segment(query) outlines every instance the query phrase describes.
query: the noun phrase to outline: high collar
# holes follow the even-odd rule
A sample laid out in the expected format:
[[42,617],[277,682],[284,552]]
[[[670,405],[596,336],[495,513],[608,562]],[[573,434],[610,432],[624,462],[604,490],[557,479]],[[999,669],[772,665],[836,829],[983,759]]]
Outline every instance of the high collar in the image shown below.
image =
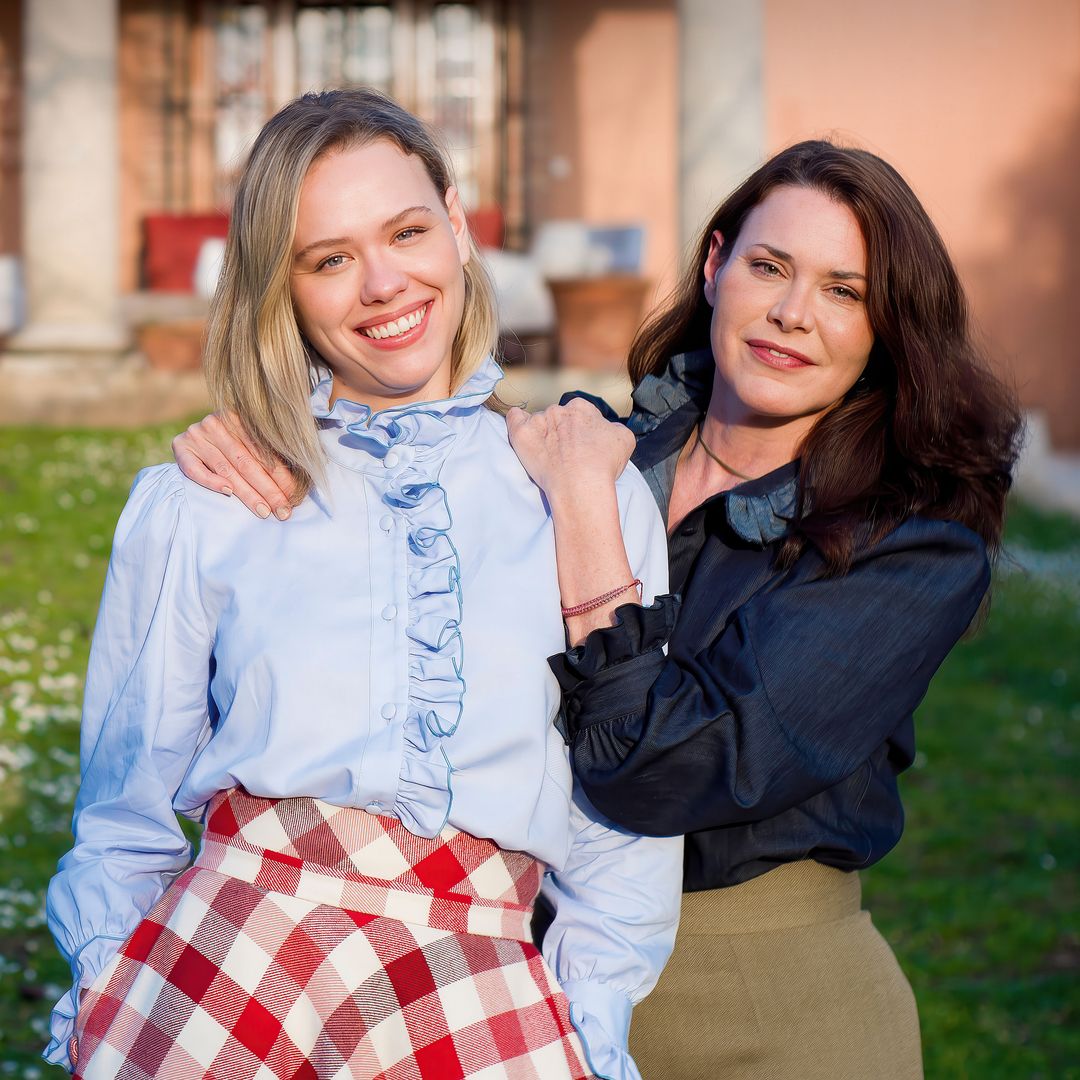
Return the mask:
[[334,460],[348,469],[364,471],[377,466],[388,469],[423,461],[431,468],[444,458],[455,438],[481,411],[502,374],[501,368],[489,357],[452,396],[436,400],[411,402],[374,411],[367,405],[340,397],[331,406],[332,379],[328,377],[321,380],[311,394],[312,413],[321,430],[320,438],[325,452]]
[[342,426],[354,434],[367,433],[373,428],[385,429],[393,422],[413,413],[421,412],[431,416],[444,417],[450,414],[466,414],[482,406],[503,376],[502,370],[490,355],[451,397],[429,401],[416,401],[372,411],[371,406],[339,396],[331,405],[333,377],[320,370],[321,376],[310,397],[312,415],[323,427]]
[[[715,367],[710,348],[675,355],[660,375],[647,375],[633,391],[634,408],[628,424],[639,439],[632,460],[644,475],[666,515],[678,455],[707,410]],[[728,526],[743,540],[756,546],[764,546],[783,537],[797,512],[799,485],[799,464],[797,460],[712,497],[707,503],[722,506]]]
[[630,425],[637,435],[653,430],[673,414],[692,405],[697,416],[703,415],[708,405],[715,368],[711,349],[706,348],[674,355],[661,375],[647,374],[635,388],[632,395],[634,405]]

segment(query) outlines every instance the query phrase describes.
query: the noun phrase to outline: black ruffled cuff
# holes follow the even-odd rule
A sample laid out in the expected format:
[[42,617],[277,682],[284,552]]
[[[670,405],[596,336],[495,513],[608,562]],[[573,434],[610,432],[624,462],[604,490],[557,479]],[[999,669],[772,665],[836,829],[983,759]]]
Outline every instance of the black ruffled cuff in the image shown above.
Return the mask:
[[665,594],[648,607],[628,603],[616,609],[614,625],[592,631],[582,644],[549,658],[548,662],[563,690],[563,705],[557,725],[568,743],[582,727],[636,711],[647,694],[663,663],[662,648],[670,637],[681,600],[677,595]]
[[548,662],[564,692],[571,692],[584,680],[594,677],[604,670],[664,646],[672,632],[681,598],[673,594],[666,594],[656,598],[651,606],[646,607],[636,604],[626,604],[616,608],[614,625],[593,630],[583,643],[549,658]]

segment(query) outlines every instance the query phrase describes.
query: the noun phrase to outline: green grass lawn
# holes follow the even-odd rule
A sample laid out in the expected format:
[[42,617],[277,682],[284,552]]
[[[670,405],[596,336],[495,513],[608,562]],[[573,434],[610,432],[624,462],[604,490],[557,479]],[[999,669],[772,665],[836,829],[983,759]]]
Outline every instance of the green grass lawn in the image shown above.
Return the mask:
[[[990,618],[980,632],[951,655],[919,713],[920,756],[903,782],[909,822],[900,848],[864,876],[866,903],[899,955],[919,998],[930,1080],[1055,1080],[1080,1076],[1080,932],[1076,926],[1078,809],[1074,794],[1080,721],[1080,525],[1016,505],[1009,524],[1009,554],[998,575]],[[44,925],[42,894],[59,856],[70,845],[70,812],[77,784],[79,704],[84,667],[115,520],[136,469],[167,458],[172,426],[126,433],[0,429],[0,1074],[31,1078],[53,1072],[39,1060],[50,1008],[70,979]]]

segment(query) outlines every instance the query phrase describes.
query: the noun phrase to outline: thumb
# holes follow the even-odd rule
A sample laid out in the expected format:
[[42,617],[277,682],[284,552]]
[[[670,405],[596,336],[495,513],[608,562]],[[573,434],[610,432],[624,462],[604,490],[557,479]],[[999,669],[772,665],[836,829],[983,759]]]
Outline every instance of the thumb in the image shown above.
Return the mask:
[[508,432],[511,437],[516,434],[521,427],[528,422],[529,414],[521,407],[514,406],[508,410],[505,419]]

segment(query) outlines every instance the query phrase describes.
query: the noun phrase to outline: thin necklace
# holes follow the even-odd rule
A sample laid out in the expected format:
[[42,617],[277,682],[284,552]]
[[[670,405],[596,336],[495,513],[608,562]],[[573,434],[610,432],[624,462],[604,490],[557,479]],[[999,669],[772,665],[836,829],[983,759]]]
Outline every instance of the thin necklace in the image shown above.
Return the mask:
[[730,474],[744,480],[751,480],[756,479],[756,477],[740,472],[729,465],[719,458],[704,441],[702,437],[701,430],[702,425],[699,423],[696,432],[697,441],[709,458],[710,458]]

